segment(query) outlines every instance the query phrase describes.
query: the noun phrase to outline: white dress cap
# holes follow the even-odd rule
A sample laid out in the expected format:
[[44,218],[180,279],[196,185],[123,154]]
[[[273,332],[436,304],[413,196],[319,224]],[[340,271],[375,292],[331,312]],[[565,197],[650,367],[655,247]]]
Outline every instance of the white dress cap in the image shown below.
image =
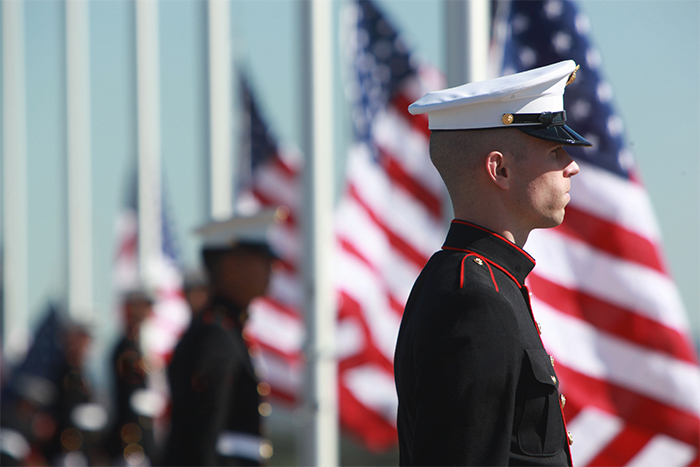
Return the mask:
[[427,94],[409,106],[408,111],[413,115],[428,113],[430,130],[439,130],[497,128],[512,125],[523,125],[529,123],[505,123],[503,116],[509,114],[539,114],[543,112],[560,112],[564,111],[563,94],[567,83],[577,67],[574,61],[568,60],[547,66],[511,75],[484,81],[476,82]]
[[[288,216],[288,209],[282,206],[275,209],[267,209],[250,216],[235,216],[227,220],[211,222],[196,229],[195,233],[203,239],[202,251],[223,251],[236,248],[241,245],[258,246],[263,247],[265,251],[269,250],[268,237],[269,228],[275,224],[282,223]],[[271,250],[270,254],[274,256]]]

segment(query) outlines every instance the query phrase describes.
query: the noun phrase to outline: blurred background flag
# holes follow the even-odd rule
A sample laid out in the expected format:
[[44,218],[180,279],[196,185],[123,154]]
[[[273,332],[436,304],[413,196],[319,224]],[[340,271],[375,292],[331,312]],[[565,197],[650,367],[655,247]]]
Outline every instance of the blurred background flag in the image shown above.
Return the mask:
[[[558,229],[533,231],[525,247],[538,261],[529,281],[534,312],[541,324],[544,344],[555,359],[555,369],[561,378],[568,426],[574,437],[572,449],[575,465],[656,465],[675,466],[698,465],[700,414],[700,373],[681,298],[664,260],[659,229],[646,191],[641,181],[632,152],[626,144],[622,119],[613,109],[612,89],[603,76],[600,56],[587,35],[590,23],[573,2],[561,1],[500,2],[495,25],[495,44],[502,53],[502,74],[509,74],[571,58],[582,67],[564,96],[569,124],[595,145],[591,148],[567,148],[582,168],[580,174],[572,178],[571,201],[563,224]],[[630,80],[639,71],[630,69]]]
[[151,277],[157,278],[156,284],[146,284],[140,273],[138,247],[139,225],[136,171],[133,172],[126,203],[117,220],[117,251],[114,263],[114,287],[116,300],[124,293],[145,288],[154,295],[153,314],[145,324],[142,333],[142,343],[144,352],[153,360],[153,364],[162,367],[168,360],[180,336],[188,324],[191,316],[183,291],[183,274],[177,249],[177,241],[174,234],[173,221],[168,209],[166,196],[161,196],[160,222],[161,228],[161,243],[162,251],[153,267],[155,272]]
[[[183,291],[183,270],[179,260],[172,219],[167,204],[167,198],[163,192],[160,197],[159,221],[161,238],[159,243],[161,247],[160,254],[155,256],[150,277],[156,279],[153,283],[141,276],[144,269],[139,265],[139,238],[138,189],[137,170],[132,170],[125,204],[118,216],[116,224],[117,253],[114,259],[113,271],[114,309],[120,329],[124,326],[124,305],[120,300],[129,292],[144,291],[153,297],[152,315],[142,324],[140,345],[145,358],[148,376],[147,381],[149,407],[155,420],[154,430],[158,439],[167,429],[168,415],[166,410],[170,394],[167,380],[166,367],[181,335],[189,324],[192,315]],[[160,190],[165,191],[162,185]]]
[[338,207],[336,222],[337,251],[334,265],[339,305],[338,317],[340,408],[341,422],[371,449],[382,450],[396,443],[395,423],[397,403],[393,377],[393,353],[403,308],[412,284],[430,255],[440,247],[446,231],[443,215],[446,197],[439,177],[429,160],[427,119],[415,118],[406,113],[408,105],[425,93],[443,86],[442,78],[436,70],[418,63],[394,27],[372,1],[349,2],[341,19],[345,33],[340,43],[345,47],[346,94],[350,105],[355,138],[347,155],[345,188]]
[[[372,2],[352,2],[343,13],[344,36],[341,42],[346,46],[348,98],[351,103],[356,139],[347,157],[345,188],[336,213],[336,252],[334,267],[338,308],[338,339],[340,420],[343,429],[370,450],[380,451],[396,445],[395,417],[397,404],[393,380],[393,350],[404,303],[415,278],[428,258],[441,244],[446,226],[443,217],[445,197],[440,179],[429,161],[427,121],[410,117],[406,110],[408,104],[430,90],[442,86],[442,77],[434,69],[416,64],[406,45],[394,28]],[[283,258],[283,266],[274,279],[269,296],[254,303],[249,330],[259,344],[266,379],[271,385],[271,392],[292,400],[298,393],[302,376],[299,357],[304,340],[304,330],[298,310],[302,297],[298,295],[299,240],[298,236],[299,158],[294,151],[280,151],[261,117],[249,88],[243,99],[247,111],[249,151],[241,152],[251,154],[247,186],[238,201],[238,210],[253,209],[257,206],[286,206],[288,217],[270,241]]]
[[[3,389],[3,399],[9,399],[12,403],[16,397],[25,397],[31,399],[41,406],[47,406],[55,402],[62,373],[64,361],[64,344],[63,340],[64,326],[60,314],[56,305],[50,303],[47,307],[44,318],[38,325],[31,344],[23,361],[13,369],[11,374],[7,371],[9,379]],[[5,404],[9,400],[3,400]]]
[[243,134],[240,139],[242,146],[239,172],[241,192],[237,196],[236,211],[242,213],[251,213],[264,208],[277,208],[277,223],[271,228],[269,242],[281,260],[273,276],[268,294],[254,301],[250,306],[251,312],[246,331],[258,352],[257,362],[260,366],[264,383],[261,394],[275,396],[278,400],[293,403],[298,401],[302,384],[303,372],[301,352],[305,337],[303,318],[299,312],[303,300],[299,267],[301,243],[298,222],[300,191],[300,171],[301,155],[294,149],[280,147],[262,116],[248,80],[243,75],[239,78],[243,116],[240,120]]

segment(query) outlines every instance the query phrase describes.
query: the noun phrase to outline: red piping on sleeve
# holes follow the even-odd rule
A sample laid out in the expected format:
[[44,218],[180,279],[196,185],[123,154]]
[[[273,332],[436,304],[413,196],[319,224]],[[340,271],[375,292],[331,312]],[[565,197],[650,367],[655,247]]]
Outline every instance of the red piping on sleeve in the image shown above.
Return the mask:
[[460,278],[460,288],[463,288],[464,284],[464,263],[467,258],[472,256],[481,259],[487,266],[489,270],[490,275],[495,288],[496,292],[500,292],[491,267],[491,262],[479,255],[473,252],[465,250],[458,250],[467,252],[467,255],[464,256],[461,263]]
[[[520,289],[522,286],[516,278],[504,268],[496,263],[485,258],[469,250],[459,248],[443,246],[442,249],[445,250],[459,251],[468,253],[468,256],[476,256],[480,258],[488,264],[492,265],[500,270],[505,274],[512,280],[513,280]],[[493,278],[493,272],[492,275]]]
[[464,284],[464,263],[466,259],[469,255],[465,255],[462,260],[461,264],[460,273],[460,289],[463,288]]
[[490,262],[486,261],[486,265],[488,266],[492,281],[494,285],[496,292],[499,292],[498,286],[496,282],[495,277],[493,273],[493,271],[491,267]]

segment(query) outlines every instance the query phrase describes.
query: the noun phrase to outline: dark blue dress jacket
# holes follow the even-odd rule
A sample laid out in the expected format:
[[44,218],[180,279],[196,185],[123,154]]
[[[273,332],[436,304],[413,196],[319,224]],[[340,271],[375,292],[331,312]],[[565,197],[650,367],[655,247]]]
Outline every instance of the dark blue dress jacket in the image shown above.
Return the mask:
[[534,259],[514,244],[487,229],[456,219],[452,224],[443,248],[432,256],[416,281],[404,311],[395,354],[395,380],[399,399],[398,426],[401,465],[572,465],[561,407],[564,401],[560,396],[552,360],[543,347],[532,313],[525,279],[536,263]]

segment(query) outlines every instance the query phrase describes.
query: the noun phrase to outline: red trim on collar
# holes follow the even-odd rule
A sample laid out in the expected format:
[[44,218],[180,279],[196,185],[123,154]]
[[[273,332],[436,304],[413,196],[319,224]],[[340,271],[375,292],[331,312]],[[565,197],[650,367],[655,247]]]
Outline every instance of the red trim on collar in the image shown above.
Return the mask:
[[[462,263],[462,274],[460,278],[460,285],[463,286],[463,270],[464,272],[463,264],[464,260],[469,256],[476,256],[487,262],[488,265],[492,265],[500,270],[507,275],[510,279],[514,281],[519,288],[523,287],[516,278],[503,267],[492,261],[470,250],[453,247],[442,246],[442,250],[447,250],[458,251],[467,253],[467,255],[463,258]],[[495,279],[491,270],[492,277],[494,280],[494,285],[496,285]],[[496,287],[498,292],[497,285]]]
[[511,246],[515,248],[523,254],[534,264],[536,264],[535,259],[524,250],[517,245],[511,241],[500,235],[488,229],[478,225],[459,219],[454,219],[450,222],[466,225],[478,229],[491,235],[505,242]]

